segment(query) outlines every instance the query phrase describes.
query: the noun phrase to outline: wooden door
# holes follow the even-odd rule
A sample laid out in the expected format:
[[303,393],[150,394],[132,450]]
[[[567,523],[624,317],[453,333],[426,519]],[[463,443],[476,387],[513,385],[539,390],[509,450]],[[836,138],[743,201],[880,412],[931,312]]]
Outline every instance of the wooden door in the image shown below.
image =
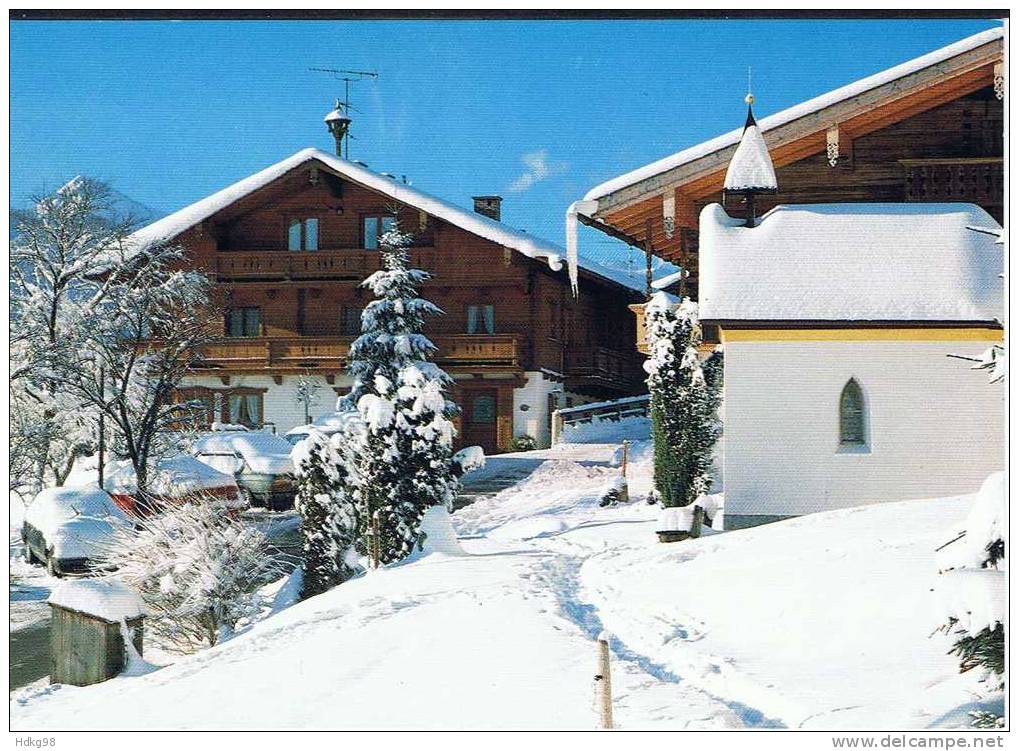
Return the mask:
[[463,445],[468,446],[477,445],[482,447],[487,454],[498,452],[497,437],[498,393],[496,389],[473,389],[464,391],[463,418]]

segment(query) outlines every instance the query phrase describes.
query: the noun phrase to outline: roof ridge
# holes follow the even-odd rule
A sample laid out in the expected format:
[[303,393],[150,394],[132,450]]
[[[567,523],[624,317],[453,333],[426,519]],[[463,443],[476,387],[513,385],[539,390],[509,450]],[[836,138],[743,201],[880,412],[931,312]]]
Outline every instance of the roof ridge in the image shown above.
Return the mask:
[[[566,251],[556,244],[430,194],[353,162],[314,147],[305,147],[291,155],[137,230],[127,240],[129,249],[136,251],[148,245],[168,241],[207,219],[227,206],[267,185],[308,161],[315,160],[354,182],[451,223],[466,231],[535,259],[544,259],[554,272],[562,269]],[[585,258],[581,265],[589,272],[614,283],[635,290],[641,290],[643,285]]]

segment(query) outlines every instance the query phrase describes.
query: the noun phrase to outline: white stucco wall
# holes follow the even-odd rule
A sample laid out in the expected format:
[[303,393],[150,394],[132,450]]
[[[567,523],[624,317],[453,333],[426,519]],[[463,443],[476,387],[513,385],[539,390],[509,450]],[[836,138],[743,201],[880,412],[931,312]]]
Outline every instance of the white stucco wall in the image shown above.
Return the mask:
[[[536,439],[538,448],[547,448],[550,444],[550,418],[548,406],[548,394],[558,392],[558,402],[555,408],[564,407],[568,396],[574,406],[598,400],[593,397],[586,396],[563,390],[562,383],[557,382],[539,371],[529,371],[524,374],[527,381],[524,387],[514,389],[513,426],[513,436],[529,435]],[[528,406],[526,410],[520,409],[524,405]]]
[[[727,526],[741,526],[735,516],[787,516],[879,502],[932,497],[975,492],[987,474],[1004,467],[1004,390],[1000,384],[989,385],[985,371],[970,371],[968,363],[945,356],[949,353],[977,354],[992,342],[732,342],[725,344],[725,386],[724,478]],[[839,452],[838,407],[841,390],[851,376],[861,384],[865,396],[869,435],[868,453]]]
[[[281,435],[293,428],[305,423],[303,405],[296,400],[297,375],[282,376],[282,384],[277,385],[271,376],[245,375],[233,375],[227,387],[217,376],[197,376],[186,379],[184,385],[204,386],[217,390],[246,387],[261,388],[267,389],[263,397],[264,421],[275,423],[277,434]],[[319,382],[320,387],[317,393],[318,402],[309,409],[312,419],[326,413],[334,411],[336,403],[336,394],[333,387],[349,388],[350,379],[345,376],[338,376],[332,385],[328,384],[323,376],[310,376]]]
[[[277,433],[281,435],[304,422],[303,406],[296,401],[297,375],[283,376],[283,384],[277,385],[271,376],[247,375],[232,375],[229,386],[224,385],[218,376],[202,376],[187,377],[182,386],[204,386],[216,390],[247,387],[268,389],[263,395],[264,421],[275,423]],[[571,397],[574,406],[597,400],[593,397],[584,396],[571,392],[563,392],[561,384],[536,371],[525,372],[527,381],[524,387],[514,390],[513,420],[514,437],[527,434],[535,438],[539,447],[548,447],[550,440],[548,402],[548,393],[560,392],[560,406],[565,405],[565,397]],[[319,381],[318,403],[309,409],[312,419],[335,410],[336,396],[334,388],[349,389],[352,381],[348,376],[337,376],[334,384],[329,385],[322,376],[311,376]],[[520,409],[522,405],[527,405],[527,410]]]

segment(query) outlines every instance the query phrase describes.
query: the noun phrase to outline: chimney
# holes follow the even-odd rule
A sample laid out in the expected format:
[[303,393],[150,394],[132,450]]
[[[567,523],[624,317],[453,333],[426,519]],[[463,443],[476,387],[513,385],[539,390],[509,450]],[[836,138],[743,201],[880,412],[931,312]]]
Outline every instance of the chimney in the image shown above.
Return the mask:
[[501,221],[501,205],[502,197],[497,195],[491,195],[487,196],[473,196],[474,206],[474,211],[497,221]]

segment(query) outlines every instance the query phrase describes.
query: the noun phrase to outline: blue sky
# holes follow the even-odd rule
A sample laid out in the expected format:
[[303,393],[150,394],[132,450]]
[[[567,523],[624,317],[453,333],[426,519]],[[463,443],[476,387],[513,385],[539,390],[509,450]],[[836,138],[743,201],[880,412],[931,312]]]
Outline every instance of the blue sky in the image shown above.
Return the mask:
[[[465,206],[473,194],[501,193],[504,222],[561,243],[564,207],[599,182],[743,124],[747,66],[752,66],[757,115],[765,115],[997,24],[986,20],[774,21],[662,20],[655,21],[73,22],[15,22],[10,25],[12,203],[80,174],[106,179],[126,195],[163,213],[175,210],[306,146],[333,147],[322,121],[343,83],[307,70],[311,66],[378,70],[379,81],[355,84],[351,156],[378,170],[406,176],[415,186]],[[588,251],[611,242],[596,233],[581,240]]]

